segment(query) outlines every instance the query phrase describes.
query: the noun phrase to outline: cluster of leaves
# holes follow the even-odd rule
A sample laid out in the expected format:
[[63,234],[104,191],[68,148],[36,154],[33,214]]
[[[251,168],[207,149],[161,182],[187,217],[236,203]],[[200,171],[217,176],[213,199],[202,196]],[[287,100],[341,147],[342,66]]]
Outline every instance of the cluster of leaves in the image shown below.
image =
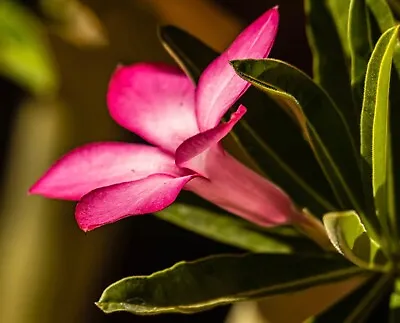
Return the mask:
[[[398,48],[398,27],[389,6],[385,0],[306,0],[307,30],[314,61],[313,78],[287,63],[274,59],[232,61],[232,66],[238,75],[254,85],[241,100],[250,110],[246,120],[241,122],[226,144],[232,154],[283,188],[297,204],[323,220],[328,236],[338,253],[321,250],[291,228],[262,229],[228,215],[213,213],[188,205],[176,204],[157,215],[163,219],[216,240],[253,252],[245,255],[219,255],[192,262],[181,262],[168,269],[149,276],[129,277],[117,282],[106,289],[97,305],[105,312],[127,311],[137,314],[151,314],[173,312],[191,313],[219,305],[268,296],[290,293],[323,284],[341,281],[354,276],[365,277],[364,285],[321,315],[314,318],[314,322],[328,322],[327,317],[336,322],[363,322],[378,303],[389,294],[390,320],[394,322],[399,319],[400,298],[398,272],[400,263],[399,222],[396,213],[396,195],[400,189],[400,156],[395,148],[400,146],[400,128],[396,126],[397,115],[396,108],[399,102],[400,52]],[[160,29],[160,39],[170,54],[193,80],[197,82],[201,72],[218,54],[194,37],[175,27],[167,26]],[[263,120],[261,129],[255,125],[255,120]]]

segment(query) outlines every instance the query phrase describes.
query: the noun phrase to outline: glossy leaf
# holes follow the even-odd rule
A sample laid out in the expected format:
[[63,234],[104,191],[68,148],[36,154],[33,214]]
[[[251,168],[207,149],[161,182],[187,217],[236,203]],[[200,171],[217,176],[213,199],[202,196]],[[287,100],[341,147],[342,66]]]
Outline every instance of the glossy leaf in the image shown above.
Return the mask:
[[[298,126],[270,99],[264,94],[251,87],[240,100],[248,108],[248,112],[235,129],[235,132],[224,141],[225,148],[237,158],[258,172],[264,174],[281,187],[301,206],[306,206],[315,214],[322,214],[333,209],[332,202],[332,193],[308,145],[299,134]],[[176,27],[169,26],[159,28],[159,36],[164,46],[171,55],[193,80],[197,81],[202,71],[219,54],[191,35]],[[277,131],[281,131],[283,127],[285,131],[285,136],[276,136]],[[282,92],[276,91],[276,98],[286,95]],[[259,164],[255,164],[253,157],[257,159]],[[301,161],[296,157],[302,155]]]
[[349,23],[348,28],[349,44],[351,55],[351,83],[354,101],[359,115],[362,104],[363,89],[366,71],[369,58],[372,52],[373,47],[370,22],[368,9],[365,2],[367,0],[351,0],[349,14]]
[[351,139],[347,125],[341,113],[323,89],[316,84],[305,74],[296,68],[278,60],[270,59],[263,60],[249,60],[233,61],[232,64],[236,71],[241,77],[268,94],[271,87],[276,90],[283,91],[289,94],[298,101],[297,107],[302,109],[297,113],[307,119],[307,128],[302,130],[310,135],[310,144],[334,191],[338,201],[343,208],[354,208],[361,210],[359,202],[361,198],[361,179],[358,175],[359,171],[354,144]]
[[310,241],[292,231],[291,235],[287,235],[281,233],[281,228],[274,228],[266,230],[260,230],[260,228],[239,218],[219,213],[209,211],[202,208],[189,205],[176,203],[168,208],[155,214],[159,218],[214,240],[241,248],[253,252],[283,253],[287,254],[295,252],[299,253],[303,252],[309,254],[323,252],[319,248]]
[[[400,86],[400,47],[397,39],[397,43],[394,47],[393,58],[394,68],[391,74],[390,95],[390,105],[391,141],[392,147],[398,147],[400,143],[400,129],[398,126],[397,121],[399,120],[400,114],[398,107],[400,103],[400,91],[398,90]],[[366,0],[369,8],[372,12],[373,20],[379,32],[374,34],[383,33],[398,24],[386,0]],[[397,170],[400,164],[400,153],[397,149],[393,149],[392,152],[392,167],[394,172],[393,177],[393,183],[395,194],[400,191],[400,174]],[[397,230],[400,231],[400,221],[397,221]],[[395,243],[395,247],[398,248],[398,247]],[[375,37],[376,40],[379,37]]]
[[390,234],[390,227],[397,230],[395,217],[393,189],[390,130],[389,127],[389,94],[390,76],[394,47],[396,44],[398,29],[399,28],[395,27],[390,29],[382,35],[375,47],[369,62],[366,75],[362,114],[361,117],[361,153],[365,161],[365,165],[363,170],[365,178],[367,179],[372,177],[372,190],[377,216],[385,236]]
[[57,78],[55,72],[53,63],[45,37],[44,30],[38,19],[15,1],[0,1],[0,73],[9,78],[32,93],[40,95],[54,92],[57,85]]
[[352,266],[336,257],[321,257],[275,254],[249,254],[247,255],[223,255],[210,257],[191,262],[180,262],[168,269],[146,276],[129,277],[121,280],[108,287],[104,292],[97,304],[104,312],[127,311],[135,314],[148,315],[175,312],[192,313],[208,309],[220,305],[271,295],[283,294],[306,289],[313,286],[344,279],[364,272],[358,268]]
[[375,257],[379,248],[379,245],[368,237],[366,230],[357,214],[353,211],[348,211],[344,212],[334,212],[326,214],[323,219],[326,230],[331,241],[335,248],[349,260],[360,267],[368,269],[383,270],[383,264],[374,263]]
[[[313,0],[305,0],[305,6],[307,21],[306,29],[309,43],[312,51],[313,61],[313,75],[314,79],[330,96],[346,120],[354,141],[358,146],[359,140],[358,123],[356,110],[353,104],[348,67],[346,56],[333,16],[328,4],[329,1]],[[347,0],[345,0],[343,5],[348,7]],[[342,22],[347,26],[347,21]],[[336,2],[344,2],[336,0]]]

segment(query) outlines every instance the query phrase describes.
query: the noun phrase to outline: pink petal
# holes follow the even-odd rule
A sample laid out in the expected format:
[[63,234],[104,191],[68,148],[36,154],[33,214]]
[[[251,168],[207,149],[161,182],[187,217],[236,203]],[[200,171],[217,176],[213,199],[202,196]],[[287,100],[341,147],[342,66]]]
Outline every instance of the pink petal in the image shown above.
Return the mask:
[[178,166],[190,169],[206,177],[208,176],[205,167],[205,160],[207,157],[207,152],[213,147],[229,133],[237,122],[240,120],[247,110],[243,105],[240,105],[237,111],[231,115],[230,121],[222,123],[211,129],[193,136],[185,141],[177,148],[175,156],[175,161]]
[[225,152],[220,150],[212,149],[207,156],[205,167],[207,174],[207,179],[200,177],[195,178],[187,184],[185,188],[192,191],[207,200],[230,212],[259,225],[267,227],[291,223],[299,219],[299,214],[287,194],[271,182],[256,173]]
[[103,225],[115,222],[128,216],[150,213],[162,210],[174,202],[177,196],[185,184],[192,179],[195,175],[190,175],[176,178],[165,174],[156,174],[137,181],[135,181],[117,184],[97,189],[84,196],[78,204],[76,208],[76,219],[81,229],[85,231],[92,230]]
[[117,123],[140,136],[147,141],[169,152],[174,152],[177,146],[187,138],[199,132],[195,115],[194,100],[195,87],[188,77],[177,68],[161,64],[139,63],[130,66],[120,67],[116,70],[110,82],[107,97],[110,114]]
[[33,185],[29,192],[32,194],[37,194],[52,198],[56,198],[70,200],[78,200],[84,195],[96,188],[111,185],[113,184],[141,179],[155,173],[165,173],[178,176],[183,173],[176,166],[172,157],[155,147],[138,144],[130,144],[115,142],[104,142],[102,143],[93,143],[74,149],[59,160]]
[[244,30],[235,40],[228,49],[212,62],[202,74],[200,78],[196,94],[196,113],[199,126],[202,132],[216,126],[222,117],[233,103],[238,100],[243,93],[248,89],[249,83],[243,80],[235,74],[233,68],[229,65],[229,61],[236,59],[240,59],[253,58],[254,59],[267,57],[273,45],[278,28],[279,17],[278,8],[274,7],[265,13]]

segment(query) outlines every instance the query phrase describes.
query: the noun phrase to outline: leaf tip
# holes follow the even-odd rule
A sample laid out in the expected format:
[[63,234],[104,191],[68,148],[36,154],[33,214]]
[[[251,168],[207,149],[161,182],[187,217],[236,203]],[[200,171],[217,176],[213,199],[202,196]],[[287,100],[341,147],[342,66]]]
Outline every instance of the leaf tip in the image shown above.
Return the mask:
[[101,299],[98,301],[93,303],[98,307],[98,308],[104,312],[107,312],[107,303],[101,301]]

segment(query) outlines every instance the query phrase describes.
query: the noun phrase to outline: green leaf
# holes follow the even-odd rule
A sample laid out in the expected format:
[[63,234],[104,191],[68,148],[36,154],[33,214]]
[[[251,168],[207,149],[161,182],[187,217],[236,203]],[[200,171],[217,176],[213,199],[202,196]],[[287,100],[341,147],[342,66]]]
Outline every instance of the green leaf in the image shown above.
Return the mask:
[[393,12],[397,19],[399,19],[400,15],[400,2],[397,0],[387,0],[387,1],[391,8]]
[[366,2],[368,6],[376,20],[380,28],[382,33],[383,33],[395,25],[395,20],[389,5],[388,4],[386,0],[366,0]]
[[[299,135],[298,126],[270,99],[264,94],[251,87],[241,99],[242,103],[250,109],[235,129],[235,133],[224,140],[224,147],[237,158],[253,169],[266,176],[275,183],[284,189],[293,199],[296,203],[309,209],[315,214],[321,215],[334,208],[329,201],[333,195],[308,145]],[[213,50],[191,35],[180,29],[172,26],[167,26],[159,28],[159,36],[164,46],[171,55],[196,83],[202,72],[218,54]],[[276,136],[275,134],[285,128],[285,136]],[[277,92],[277,97],[286,94]],[[296,157],[302,155],[301,161]],[[253,158],[258,160],[257,165]]]
[[348,26],[349,14],[350,0],[324,0],[334,20],[339,37],[347,60],[349,59],[350,55],[350,51],[348,41]]
[[[354,141],[358,146],[359,141],[358,122],[359,109],[357,112],[353,104],[352,93],[350,83],[350,79],[346,57],[333,16],[327,1],[319,0],[305,0],[305,6],[307,21],[306,29],[309,42],[313,56],[313,73],[314,79],[330,96],[340,110],[348,125]],[[343,7],[348,7],[348,1],[340,1],[336,0],[336,2],[341,2]],[[342,22],[347,28],[347,20]]]
[[45,40],[44,31],[39,21],[30,12],[26,10],[15,1],[0,1],[0,73],[13,80],[17,83],[35,94],[42,95],[54,92],[57,86],[57,80],[52,59],[48,45]]
[[161,26],[158,31],[159,37],[164,47],[170,55],[193,81],[197,83],[203,70],[220,54],[212,49],[190,34],[174,26],[166,25],[168,26]]
[[359,202],[362,198],[361,186],[361,179],[356,156],[355,148],[350,136],[348,127],[341,113],[323,89],[305,74],[296,68],[278,60],[270,59],[263,60],[249,60],[233,61],[232,64],[236,71],[241,77],[266,93],[271,95],[271,86],[274,90],[283,91],[292,96],[297,102],[298,115],[302,115],[307,121],[307,128],[302,131],[309,134],[309,142],[326,176],[330,183],[338,201],[342,208],[355,208],[361,211]]
[[366,71],[369,58],[372,52],[373,47],[370,22],[368,9],[364,0],[351,0],[350,6],[348,32],[350,52],[351,52],[351,82],[354,101],[359,114],[362,105],[363,89]]
[[[351,317],[354,310],[363,300],[374,287],[379,280],[383,276],[379,274],[375,274],[365,283],[350,294],[342,299],[337,303],[323,313],[317,317],[310,320],[306,323],[331,323],[346,322],[350,322],[346,317]],[[364,317],[368,317],[368,316],[374,308],[364,308]],[[351,323],[355,322],[362,323],[359,321],[352,321]]]
[[324,216],[323,221],[329,237],[332,243],[340,253],[342,253],[346,258],[362,268],[378,270],[384,271],[383,263],[375,263],[375,258],[379,249],[379,245],[368,237],[366,230],[357,214],[353,211],[347,211],[343,212],[335,212],[329,213]]
[[[386,237],[393,233],[397,238],[397,229],[395,213],[392,171],[390,128],[389,127],[389,93],[390,77],[393,54],[396,43],[398,31],[398,27],[393,27],[383,34],[376,45],[369,61],[366,75],[364,96],[362,113],[361,118],[361,154],[365,161],[363,169],[364,176],[367,179],[372,177],[372,190],[377,216],[383,232]],[[390,232],[390,229],[395,230],[395,232]]]
[[390,321],[391,323],[395,323],[400,321],[400,279],[396,279],[395,283],[394,284],[394,288],[390,298]]
[[[235,129],[241,140],[252,156],[256,158],[269,179],[285,190],[298,205],[307,207],[314,214],[320,216],[330,210],[335,209],[335,197],[307,142],[303,137],[308,135],[299,127],[297,119],[302,117],[294,114],[293,106],[297,106],[297,102],[289,95],[283,92],[271,89],[269,97],[252,86],[242,98],[242,103],[250,109],[245,116],[246,122],[240,122],[239,126]],[[301,160],[298,156],[302,156]]]
[[[379,27],[380,31],[382,34],[397,24],[390,7],[386,0],[366,0],[368,7],[371,11],[376,22]],[[393,58],[397,73],[400,77],[400,49],[397,45]]]
[[[309,155],[309,151],[303,149],[309,135],[305,126],[305,117],[300,113],[298,113],[298,102],[290,95],[284,92],[272,89],[268,89],[268,93],[270,98],[275,101],[278,106],[276,108],[267,104],[263,107],[266,111],[263,120],[269,119],[277,124],[274,126],[267,126],[271,129],[267,133],[265,141],[251,126],[253,120],[249,120],[249,123],[241,124],[237,132],[240,136],[247,147],[251,147],[254,142],[259,145],[263,152],[268,158],[259,155],[260,163],[270,180],[282,187],[294,200],[298,205],[305,206],[315,214],[322,214],[329,210],[335,209],[335,207],[326,197],[332,196],[332,192],[325,189],[329,184],[325,181],[320,181],[324,174],[318,175],[319,166],[316,162],[314,157]],[[278,112],[284,113],[286,118],[290,117],[293,121],[292,123],[297,129],[289,128],[288,124],[282,121],[276,109],[282,110]],[[284,140],[279,140],[283,135],[275,135],[281,133],[282,129],[285,129],[285,137],[296,137],[302,141],[300,145],[298,141]],[[249,135],[253,143],[246,140],[246,136],[241,130],[242,127]],[[307,161],[307,164],[301,165],[301,161],[296,157],[300,155]],[[293,162],[298,163],[301,167],[295,167]],[[262,117],[260,112],[254,117]],[[313,158],[313,163],[309,160],[311,156]],[[315,175],[314,182],[311,173]],[[308,173],[305,171],[308,166]],[[310,173],[311,166],[313,168]]]
[[260,228],[236,217],[231,216],[209,211],[202,208],[189,205],[175,203],[168,208],[155,214],[159,218],[214,240],[241,248],[253,252],[278,253],[283,253],[288,254],[293,252],[300,253],[320,253],[323,251],[310,241],[299,235],[294,231],[290,236],[282,234],[280,228],[260,230]]
[[147,315],[173,312],[192,313],[208,309],[220,305],[271,295],[283,294],[306,289],[317,285],[340,280],[363,273],[359,268],[352,266],[336,257],[321,257],[275,254],[249,254],[245,255],[223,255],[210,257],[191,262],[180,262],[168,269],[153,274],[149,276],[134,276],[123,279],[111,285],[105,290],[97,304],[104,312],[126,311],[136,314]]

